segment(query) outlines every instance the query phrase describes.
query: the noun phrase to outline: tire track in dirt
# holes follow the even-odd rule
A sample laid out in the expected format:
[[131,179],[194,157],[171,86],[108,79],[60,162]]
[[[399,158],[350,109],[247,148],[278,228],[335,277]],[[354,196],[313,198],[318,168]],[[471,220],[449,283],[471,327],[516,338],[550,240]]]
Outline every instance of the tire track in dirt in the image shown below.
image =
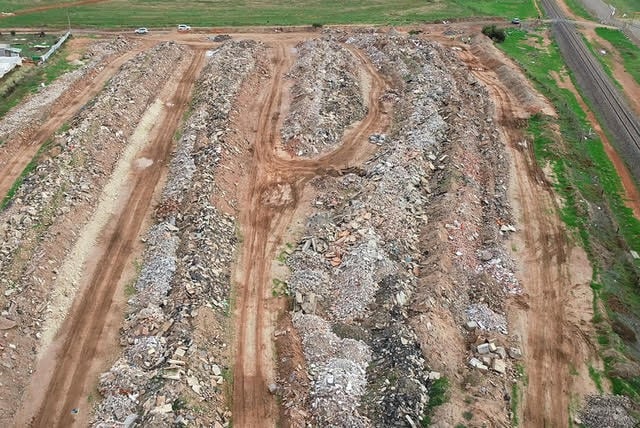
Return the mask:
[[77,95],[64,105],[56,105],[49,118],[38,129],[35,134],[28,141],[23,143],[5,159],[0,158],[0,162],[3,166],[0,172],[0,201],[6,196],[9,190],[44,143],[66,122],[78,113],[85,104],[103,90],[104,85],[119,69],[123,64],[146,48],[140,47],[132,51],[128,51],[115,59],[105,60],[105,68],[91,80],[81,82],[81,88]]
[[16,426],[49,427],[68,427],[79,423],[71,413],[71,409],[86,405],[86,390],[96,380],[88,375],[100,357],[98,350],[106,323],[114,317],[112,302],[122,274],[130,260],[132,251],[150,207],[156,187],[162,175],[173,145],[173,135],[188,104],[195,80],[204,63],[204,52],[197,52],[183,75],[177,83],[170,82],[175,88],[164,112],[151,131],[148,144],[139,156],[156,160],[151,167],[132,173],[131,191],[119,212],[115,213],[102,238],[103,245],[95,268],[86,272],[86,287],[76,299],[71,311],[48,355],[44,357],[32,381],[31,394],[40,397],[36,400],[24,400],[24,407],[16,417]]
[[270,267],[283,234],[290,222],[305,184],[312,177],[323,174],[339,174],[342,169],[362,163],[374,153],[375,147],[366,142],[369,134],[384,128],[389,122],[379,100],[387,85],[366,57],[354,48],[349,47],[361,66],[371,77],[372,83],[368,98],[369,111],[367,117],[345,133],[342,145],[334,151],[318,159],[299,159],[279,157],[276,153],[283,88],[282,76],[293,62],[292,46],[279,41],[273,50],[271,80],[256,100],[262,107],[259,113],[257,134],[255,138],[253,158],[245,192],[241,199],[240,220],[243,244],[233,278],[237,291],[236,326],[237,330],[236,355],[234,371],[233,414],[235,427],[275,426],[279,411],[275,398],[266,388],[275,375],[272,335],[277,313],[271,304]]
[[[513,93],[516,88],[506,86],[490,68],[472,67],[473,74],[485,84],[494,99],[497,119],[501,125],[499,129],[507,146],[511,167],[509,192],[512,206],[520,230],[512,240],[513,246],[518,249],[513,254],[519,265],[519,278],[526,294],[521,298],[514,299],[510,305],[511,329],[521,334],[524,347],[524,359],[528,382],[525,387],[521,420],[525,426],[546,427],[566,426],[569,416],[569,407],[572,399],[596,391],[589,379],[586,363],[598,359],[591,339],[594,335],[590,320],[592,316],[590,282],[591,268],[583,250],[569,243],[564,225],[557,214],[559,210],[552,189],[534,156],[532,143],[527,141],[515,118],[527,118],[529,114]],[[578,376],[571,375],[571,371],[578,371]]]

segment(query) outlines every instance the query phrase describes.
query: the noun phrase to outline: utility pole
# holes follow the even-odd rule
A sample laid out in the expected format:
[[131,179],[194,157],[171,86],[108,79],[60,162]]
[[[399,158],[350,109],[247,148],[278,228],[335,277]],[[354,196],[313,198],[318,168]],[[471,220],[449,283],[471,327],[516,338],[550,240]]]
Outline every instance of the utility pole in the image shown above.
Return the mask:
[[70,21],[69,11],[67,7],[66,14],[67,12],[68,24],[68,32],[70,33],[71,30]]

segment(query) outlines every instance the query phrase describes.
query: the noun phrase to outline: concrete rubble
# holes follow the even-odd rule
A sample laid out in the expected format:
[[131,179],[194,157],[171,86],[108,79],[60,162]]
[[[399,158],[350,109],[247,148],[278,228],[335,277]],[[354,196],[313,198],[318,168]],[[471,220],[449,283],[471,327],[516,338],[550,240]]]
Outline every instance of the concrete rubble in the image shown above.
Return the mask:
[[[446,108],[460,91],[443,61],[442,48],[430,43],[393,34],[385,35],[364,31],[360,34],[342,36],[340,32],[330,32],[325,38],[342,40],[363,50],[381,71],[400,84],[382,97],[398,111],[393,133],[374,133],[368,141],[381,147],[376,156],[358,171],[338,177],[317,178],[311,182],[316,192],[314,210],[296,250],[286,259],[292,275],[287,282],[291,292],[301,303],[294,306],[294,325],[299,329],[312,381],[309,393],[313,403],[321,397],[322,406],[312,406],[312,422],[337,426],[346,420],[350,426],[392,426],[419,425],[429,397],[429,386],[442,374],[429,368],[419,338],[411,326],[409,309],[416,310],[415,294],[426,262],[420,239],[431,219],[427,215],[428,206],[442,194],[442,180],[451,168],[459,168],[448,153],[450,133]],[[448,213],[455,216],[445,228],[452,238],[447,241],[462,260],[466,278],[490,277],[500,298],[517,291],[518,284],[511,270],[512,265],[497,241],[487,247],[482,245],[481,218],[464,219],[468,214],[461,210]],[[472,303],[461,298],[458,304],[457,317],[466,318],[470,330],[491,328],[507,334],[506,319],[485,303]],[[340,371],[339,378],[325,366],[332,360],[333,344],[341,338],[356,340],[371,356],[369,361],[355,361],[352,354],[343,355],[340,360],[354,369]],[[503,375],[508,369],[505,347],[487,345],[487,355],[497,356],[486,361],[475,359],[478,367]],[[307,324],[300,326],[301,320],[312,320],[321,325],[330,325],[334,335],[311,333]],[[510,218],[504,190],[495,206],[501,217]],[[341,379],[340,394],[323,395],[324,388]],[[317,302],[312,317],[303,305],[307,295]],[[365,368],[367,381],[363,392],[357,386],[362,383],[361,372],[354,367]],[[344,394],[348,392],[350,405],[346,406]],[[498,240],[499,228],[491,231]],[[282,388],[287,388],[287,381],[281,379]],[[334,124],[338,135],[342,125]],[[477,123],[481,129],[487,122]],[[483,206],[479,197],[477,207]]]
[[[53,284],[57,279],[61,265],[70,251],[82,226],[91,218],[101,193],[139,120],[162,86],[158,84],[168,77],[173,66],[184,54],[184,50],[173,43],[162,43],[145,52],[140,53],[124,64],[100,93],[60,132],[42,149],[36,167],[24,177],[23,183],[16,191],[10,203],[0,215],[0,302],[4,315],[17,323],[21,327],[9,335],[10,341],[15,336],[17,346],[23,354],[24,368],[10,370],[11,382],[15,385],[25,384],[33,365],[44,326],[49,317],[61,315],[51,307]],[[108,44],[103,46],[105,54],[127,46],[118,38],[113,48]],[[6,396],[4,386],[0,386],[0,394]]]
[[297,44],[298,57],[287,77],[294,81],[291,91],[292,100],[289,113],[283,123],[281,132],[283,143],[286,149],[299,156],[314,156],[334,149],[340,141],[346,127],[352,123],[364,117],[366,113],[360,85],[358,68],[355,63],[356,59],[344,46],[330,40],[314,39]]
[[132,48],[134,43],[118,36],[116,39],[111,40],[91,45],[80,62],[80,66],[74,70],[61,76],[50,84],[42,88],[35,94],[30,96],[27,100],[8,112],[0,121],[0,141],[8,141],[15,139],[20,139],[35,129],[38,124],[42,122],[60,99],[68,95],[69,91],[74,92],[74,85],[80,83],[84,80],[100,72],[105,66],[109,59],[122,52]]
[[[382,35],[364,29],[358,35],[327,31],[326,39],[345,41],[361,49],[396,86],[381,97],[387,104],[394,104],[396,115],[393,132],[375,132],[368,140],[380,148],[376,156],[359,170],[339,177],[317,178],[311,182],[315,190],[314,209],[296,249],[286,260],[292,274],[288,282],[292,295],[315,299],[314,319],[330,324],[337,337],[358,340],[372,355],[366,367],[367,379],[364,395],[356,388],[349,395],[353,404],[339,411],[344,396],[323,396],[323,406],[334,409],[329,417],[319,406],[312,408],[312,423],[333,425],[333,420],[348,420],[351,426],[419,426],[429,397],[429,388],[447,366],[428,358],[439,345],[428,331],[430,323],[421,320],[439,306],[450,310],[450,328],[465,324],[467,333],[495,331],[500,342],[487,342],[482,348],[483,352],[470,360],[475,368],[501,376],[509,388],[511,343],[504,311],[504,299],[521,291],[514,273],[515,266],[503,248],[500,224],[509,225],[511,218],[506,193],[506,161],[496,127],[469,105],[481,105],[482,96],[476,81],[442,46],[391,32]],[[319,395],[327,381],[325,366],[317,367],[318,354],[329,360],[332,338],[314,336],[298,326],[309,367],[311,398]],[[450,288],[434,270],[443,254],[456,262],[449,275]],[[456,192],[446,188],[450,175],[462,175],[465,187]],[[294,320],[309,316],[302,304],[294,306]],[[343,371],[350,376],[347,384],[360,385],[359,371]],[[482,177],[481,164],[497,174],[491,178]],[[479,148],[464,150],[467,141],[477,142]],[[487,386],[500,395],[501,385]],[[281,379],[281,387],[287,389],[287,380]],[[461,345],[465,336],[463,329],[459,338]],[[460,346],[458,356],[467,352]]]
[[593,395],[586,398],[583,408],[574,422],[587,428],[599,428],[603,427],[618,428],[631,428],[638,425],[631,414],[637,414],[637,410],[631,400],[627,397],[615,395]]
[[[228,369],[224,355],[228,342],[221,329],[214,335],[198,332],[205,315],[210,323],[224,323],[229,303],[230,269],[237,241],[234,218],[217,210],[210,202],[208,195],[220,193],[214,180],[218,162],[233,148],[225,141],[234,98],[244,80],[256,67],[255,55],[262,47],[257,42],[226,42],[211,55],[196,85],[192,112],[186,123],[170,167],[169,177],[156,210],[156,224],[150,228],[145,239],[147,245],[143,264],[135,285],[136,293],[129,301],[131,308],[123,329],[124,355],[101,377],[99,389],[104,398],[96,411],[94,426],[107,427],[130,418],[138,426],[229,426],[231,414],[223,405]],[[198,404],[206,400],[208,412],[203,413]]]

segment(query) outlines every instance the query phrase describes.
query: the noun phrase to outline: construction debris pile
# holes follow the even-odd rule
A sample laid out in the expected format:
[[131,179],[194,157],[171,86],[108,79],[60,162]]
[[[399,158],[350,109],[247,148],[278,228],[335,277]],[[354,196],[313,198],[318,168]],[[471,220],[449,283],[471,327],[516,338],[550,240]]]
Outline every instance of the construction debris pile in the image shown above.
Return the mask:
[[[220,194],[220,190],[214,179],[220,159],[235,149],[227,141],[232,103],[246,77],[255,69],[257,52],[264,48],[253,42],[227,42],[211,55],[196,85],[191,113],[170,166],[169,178],[156,211],[156,223],[149,231],[146,239],[147,248],[140,274],[135,284],[135,296],[130,299],[131,310],[123,330],[124,355],[100,379],[99,389],[104,398],[96,412],[95,425],[104,427],[122,424],[187,426],[194,423],[198,426],[220,427],[229,425],[231,414],[223,405],[228,369],[223,364],[228,343],[222,328],[229,305],[230,270],[237,241],[234,218],[221,212],[212,205],[210,195]],[[213,336],[200,331],[202,324],[220,333]],[[203,413],[198,403],[206,400],[209,411]]]
[[[63,277],[61,270],[62,264],[73,245],[81,228],[93,214],[102,191],[140,118],[161,87],[158,83],[168,78],[173,65],[183,56],[183,49],[174,44],[161,44],[147,52],[139,54],[123,66],[110,83],[73,121],[68,128],[56,135],[51,143],[43,148],[36,167],[24,176],[22,185],[16,189],[9,205],[0,215],[0,283],[2,307],[9,317],[21,326],[20,330],[7,333],[7,338],[16,344],[16,352],[22,353],[23,360],[31,369],[40,338],[47,346],[57,329],[57,322],[65,317],[68,307],[59,307],[53,303],[57,294],[73,295],[73,287],[77,286],[77,276]],[[27,368],[14,368],[13,363],[9,371],[14,384],[24,383],[28,377]]]
[[[510,216],[506,200],[503,149],[495,128],[478,107],[489,109],[476,82],[444,47],[391,32],[386,35],[365,32],[349,37],[331,34],[363,50],[382,72],[398,85],[382,96],[386,103],[395,103],[396,121],[392,134],[376,133],[368,141],[380,147],[376,156],[363,169],[337,178],[325,177],[311,181],[318,194],[312,204],[316,212],[308,220],[303,239],[287,261],[292,273],[287,283],[295,300],[294,325],[300,330],[311,381],[312,423],[357,426],[419,426],[428,402],[430,383],[442,376],[438,370],[450,371],[467,364],[459,357],[466,354],[463,332],[457,326],[473,320],[484,328],[507,334],[502,297],[518,290],[511,263],[501,246],[496,218],[507,224]],[[438,337],[424,327],[436,322],[435,306],[448,308],[440,324],[460,333],[452,360],[440,360],[436,354],[450,339],[438,343]],[[456,259],[450,278],[445,280],[438,268],[445,259]],[[498,372],[507,373],[506,359],[496,357]],[[464,178],[464,182],[455,184],[446,177],[453,175]],[[484,274],[487,283],[475,283],[479,274]],[[482,176],[486,170],[496,171],[496,176]],[[287,379],[280,379],[281,387],[287,390]]]
[[331,151],[339,144],[346,127],[354,122],[363,118],[366,113],[356,58],[344,46],[333,41],[322,39],[314,39],[297,44],[298,56],[294,65],[288,75],[294,82],[291,92],[292,99],[289,113],[283,123],[281,133],[285,148],[298,156],[313,156]]
[[593,395],[586,397],[583,409],[580,413],[579,417],[573,421],[577,424],[589,428],[599,428],[603,427],[614,428],[630,428],[638,425],[632,415],[637,413],[637,408],[628,397],[616,395]]

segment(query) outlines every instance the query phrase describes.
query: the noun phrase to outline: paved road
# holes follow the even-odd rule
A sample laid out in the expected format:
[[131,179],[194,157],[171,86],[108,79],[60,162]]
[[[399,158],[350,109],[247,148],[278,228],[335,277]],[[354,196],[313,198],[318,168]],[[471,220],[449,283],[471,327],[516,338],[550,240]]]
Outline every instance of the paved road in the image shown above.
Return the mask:
[[597,60],[590,52],[573,24],[566,20],[563,13],[554,0],[542,0],[542,5],[552,22],[552,30],[561,52],[568,66],[571,70],[581,90],[586,98],[594,108],[605,128],[611,136],[613,145],[625,161],[636,181],[640,183],[640,121],[629,106]]

